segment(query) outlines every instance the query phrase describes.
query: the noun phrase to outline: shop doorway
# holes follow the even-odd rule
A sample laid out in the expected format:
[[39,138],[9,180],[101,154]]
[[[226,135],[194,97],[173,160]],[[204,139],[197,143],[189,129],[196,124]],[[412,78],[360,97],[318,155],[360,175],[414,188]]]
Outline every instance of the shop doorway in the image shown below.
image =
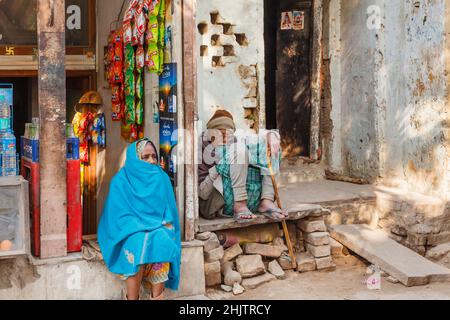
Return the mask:
[[[13,110],[14,114],[13,123],[14,132],[16,139],[17,152],[19,152],[20,141],[20,137],[24,135],[25,129],[25,124],[31,122],[33,118],[39,117],[38,96],[38,84],[36,75],[32,74],[25,76],[17,76],[8,74],[4,76],[0,76],[0,83],[7,83],[13,85]],[[83,236],[97,233],[97,162],[97,146],[91,145],[89,152],[89,163],[86,163],[82,169],[82,193],[83,215]],[[84,93],[91,90],[96,90],[96,76],[95,72],[73,71],[68,71],[66,81],[66,122],[71,123],[75,113],[75,105]]]
[[284,0],[277,1],[265,0],[265,42],[266,64],[266,118],[268,129],[279,129],[282,138],[283,156],[287,158],[301,156],[310,157],[311,117],[311,79],[312,39],[312,1]]

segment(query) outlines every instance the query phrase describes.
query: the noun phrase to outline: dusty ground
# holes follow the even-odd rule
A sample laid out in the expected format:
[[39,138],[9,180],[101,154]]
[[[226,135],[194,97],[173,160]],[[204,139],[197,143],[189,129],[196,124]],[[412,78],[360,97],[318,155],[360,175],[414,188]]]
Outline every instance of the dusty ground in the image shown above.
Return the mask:
[[361,262],[348,265],[339,265],[334,272],[320,272],[300,273],[289,271],[285,280],[276,280],[265,284],[253,290],[248,291],[241,295],[236,297],[220,290],[209,290],[207,295],[211,299],[215,300],[230,299],[234,300],[236,299],[251,300],[255,299],[268,300],[275,300],[279,299],[286,300],[394,300],[402,299],[411,300],[450,300],[450,283],[435,283],[425,286],[408,288],[401,284],[392,284],[382,277],[381,286],[381,290],[371,290],[363,283],[368,276],[365,274],[366,270],[366,265]]

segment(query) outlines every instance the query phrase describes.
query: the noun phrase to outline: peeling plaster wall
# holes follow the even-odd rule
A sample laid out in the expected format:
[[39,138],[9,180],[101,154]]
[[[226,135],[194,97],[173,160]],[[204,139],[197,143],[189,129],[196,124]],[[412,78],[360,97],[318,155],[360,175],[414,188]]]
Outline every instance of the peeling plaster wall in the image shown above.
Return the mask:
[[[376,0],[350,0],[340,1],[329,0],[332,8],[328,17],[330,25],[329,41],[331,61],[330,65],[333,108],[331,116],[333,123],[333,138],[341,141],[332,141],[331,164],[352,176],[368,178],[415,191],[438,195],[446,186],[446,164],[442,121],[444,120],[446,89],[444,58],[444,35],[445,9],[443,0],[392,1]],[[380,9],[380,28],[370,29],[367,24],[374,13],[367,10],[374,5]]]
[[[262,110],[261,114],[264,114],[265,107],[264,80],[264,0],[229,1],[209,0],[197,0],[197,25],[203,23],[207,24],[207,29],[203,35],[197,29],[198,81],[198,110],[201,130],[206,129],[206,124],[218,106],[226,109],[233,113],[237,127],[241,129],[249,128],[250,123],[246,122],[244,106],[248,105],[249,109]],[[218,12],[223,21],[234,25],[232,34],[223,36],[223,26],[211,24],[211,12]],[[220,35],[222,44],[233,45],[235,56],[224,56],[224,48],[220,45],[211,45],[212,38],[216,34]],[[237,44],[235,34],[245,34],[249,44],[245,46]],[[213,67],[212,56],[222,57],[223,66]],[[207,46],[205,55],[201,57],[201,46]],[[265,127],[264,120],[260,118],[260,127]],[[242,72],[243,68],[251,70],[250,73]]]

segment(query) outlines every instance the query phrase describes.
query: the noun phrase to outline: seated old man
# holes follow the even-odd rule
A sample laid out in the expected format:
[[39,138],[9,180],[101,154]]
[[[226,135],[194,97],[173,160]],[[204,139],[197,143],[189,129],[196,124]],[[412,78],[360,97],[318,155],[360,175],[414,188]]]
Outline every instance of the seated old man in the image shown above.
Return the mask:
[[[258,218],[254,213],[266,216],[274,220],[280,220],[288,217],[288,213],[282,210],[276,205],[274,189],[268,165],[269,161],[268,155],[273,154],[270,158],[274,172],[278,173],[281,155],[279,133],[271,131],[264,135],[258,135],[256,139],[247,136],[244,141],[239,141],[235,135],[236,127],[232,115],[227,111],[218,109],[208,123],[206,131],[201,134],[200,151],[201,161],[198,168],[199,174],[199,203],[200,215],[206,219],[213,219],[217,217],[232,217],[238,222],[245,222]],[[269,154],[267,150],[272,150]]]

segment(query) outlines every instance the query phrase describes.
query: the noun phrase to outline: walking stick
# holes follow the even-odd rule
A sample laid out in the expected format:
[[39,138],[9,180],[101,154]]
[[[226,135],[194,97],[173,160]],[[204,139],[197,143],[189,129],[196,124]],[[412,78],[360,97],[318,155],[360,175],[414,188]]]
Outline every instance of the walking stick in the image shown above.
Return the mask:
[[[267,154],[268,158],[268,166],[275,195],[278,207],[282,210],[282,206],[280,197],[279,196],[278,188],[273,170],[271,156],[271,149],[269,145]],[[283,219],[281,223],[288,248],[289,253],[291,260],[292,267],[295,269],[297,267],[297,263],[296,259],[294,255],[293,249],[287,226],[285,219]]]

